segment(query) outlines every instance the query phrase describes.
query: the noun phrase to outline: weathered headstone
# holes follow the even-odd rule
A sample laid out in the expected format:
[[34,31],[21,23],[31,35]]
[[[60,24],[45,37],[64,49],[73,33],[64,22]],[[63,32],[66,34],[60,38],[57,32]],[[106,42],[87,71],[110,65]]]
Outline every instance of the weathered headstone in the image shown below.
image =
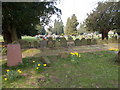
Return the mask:
[[47,43],[47,47],[52,48],[54,47],[54,43],[53,40],[49,40]]
[[60,41],[56,41],[55,43],[55,47],[60,47],[61,46]]
[[75,45],[76,46],[80,46],[81,45],[81,41],[78,39],[77,39],[74,41]]
[[87,45],[87,40],[84,38],[81,39],[81,44],[83,45]]
[[75,43],[73,42],[67,42],[67,46],[75,46]]
[[60,39],[60,43],[62,47],[67,47],[67,40],[63,37],[61,38]]
[[28,42],[28,43],[29,48],[33,47],[32,46],[31,42]]
[[22,63],[22,55],[21,51],[20,44],[8,44],[7,47],[7,66],[16,66],[20,63]]
[[87,39],[87,45],[90,45],[91,43],[91,39]]
[[39,43],[36,41],[34,41],[34,48],[38,48],[39,47]]
[[47,46],[47,40],[42,40],[40,43],[40,47],[42,48],[46,48]]
[[98,44],[97,43],[96,39],[92,39],[91,42],[92,45]]

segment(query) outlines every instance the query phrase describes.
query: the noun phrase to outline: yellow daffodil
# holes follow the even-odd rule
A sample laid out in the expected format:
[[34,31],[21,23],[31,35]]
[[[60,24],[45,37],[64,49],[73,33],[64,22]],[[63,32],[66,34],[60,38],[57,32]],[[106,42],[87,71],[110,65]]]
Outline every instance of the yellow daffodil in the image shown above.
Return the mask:
[[109,50],[114,50],[114,48],[110,48]]
[[8,70],[10,69],[6,70],[8,72],[11,70]]
[[115,51],[119,51],[119,49],[114,49]]
[[19,72],[20,70],[21,69],[16,70]]
[[80,53],[78,57],[81,57]]
[[39,67],[36,67],[36,69],[39,69]]
[[4,78],[4,80],[8,80],[8,78]]
[[37,65],[40,66],[40,64]]
[[20,73],[22,73],[22,71],[20,69],[16,70]]
[[33,62],[35,62],[34,60]]
[[43,64],[43,66],[46,66],[46,64]]
[[19,73],[22,73],[22,71],[19,71]]
[[76,52],[76,54],[75,52],[76,56],[80,55]]
[[71,53],[69,54],[74,55],[76,54],[71,52]]

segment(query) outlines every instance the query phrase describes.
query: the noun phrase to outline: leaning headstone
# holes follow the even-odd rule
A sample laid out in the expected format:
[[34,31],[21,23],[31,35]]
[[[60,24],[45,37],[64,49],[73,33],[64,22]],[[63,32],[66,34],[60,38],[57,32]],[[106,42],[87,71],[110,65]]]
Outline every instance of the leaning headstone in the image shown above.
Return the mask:
[[8,44],[7,47],[7,66],[16,66],[20,63],[22,63],[22,55],[20,45],[21,44],[18,43],[14,44]]
[[91,43],[91,39],[87,39],[87,45],[90,45]]
[[77,39],[74,41],[75,45],[76,46],[80,46],[81,45],[81,41],[78,39]]
[[81,39],[81,44],[83,45],[87,45],[87,40],[84,38]]
[[60,39],[60,43],[62,47],[67,47],[67,40],[63,37],[61,38]]

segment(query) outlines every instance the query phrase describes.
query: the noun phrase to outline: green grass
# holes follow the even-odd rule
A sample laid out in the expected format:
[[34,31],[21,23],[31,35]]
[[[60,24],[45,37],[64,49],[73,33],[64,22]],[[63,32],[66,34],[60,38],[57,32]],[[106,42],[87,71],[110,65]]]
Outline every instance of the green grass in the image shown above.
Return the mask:
[[38,40],[34,37],[28,36],[22,36],[22,40],[28,41],[29,42],[33,42]]
[[[6,88],[98,88],[117,88],[118,82],[118,67],[116,63],[114,62],[115,56],[115,54],[111,52],[107,51],[100,51],[102,52],[85,53],[81,53],[81,57],[80,58],[76,57],[78,59],[78,63],[71,61],[71,59],[73,58],[69,57],[65,59],[59,57],[53,56],[51,56],[47,57],[51,60],[52,64],[51,67],[47,67],[43,69],[45,70],[41,72],[36,72],[36,71],[33,67],[34,64],[36,64],[31,61],[35,60],[37,62],[35,63],[40,63],[39,60],[40,59],[36,57],[26,58],[23,59],[23,64],[16,67],[12,67],[10,68],[5,65],[7,64],[3,64],[3,76],[6,72],[4,71],[7,69],[14,70],[21,69],[23,73],[29,74],[25,77],[21,77],[23,78],[16,79],[13,81],[12,82],[6,81],[3,80],[3,87]],[[44,80],[39,80],[42,79]]]
[[[37,41],[38,40],[34,37],[28,36],[22,36],[22,40],[28,41],[31,42]],[[0,42],[3,42],[4,41],[2,36],[0,36]]]

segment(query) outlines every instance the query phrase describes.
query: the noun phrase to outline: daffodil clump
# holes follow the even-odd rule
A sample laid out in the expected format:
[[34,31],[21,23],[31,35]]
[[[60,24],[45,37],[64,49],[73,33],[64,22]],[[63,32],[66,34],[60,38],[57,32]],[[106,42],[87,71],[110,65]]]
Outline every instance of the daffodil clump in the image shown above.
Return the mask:
[[120,49],[111,48],[108,50],[113,51],[119,51]]
[[5,81],[13,81],[20,77],[20,75],[22,72],[19,68],[17,71],[8,69],[6,71],[6,75],[3,76],[5,77],[3,77]]
[[45,66],[46,68],[47,64],[44,64],[38,63],[34,65],[35,70],[38,72],[42,72],[44,69]]
[[78,63],[79,62],[79,58],[82,56],[78,53],[76,52],[72,52],[70,53],[71,57],[71,62]]
[[73,56],[81,57],[82,56],[78,53],[76,52],[72,53],[74,52],[69,53]]

